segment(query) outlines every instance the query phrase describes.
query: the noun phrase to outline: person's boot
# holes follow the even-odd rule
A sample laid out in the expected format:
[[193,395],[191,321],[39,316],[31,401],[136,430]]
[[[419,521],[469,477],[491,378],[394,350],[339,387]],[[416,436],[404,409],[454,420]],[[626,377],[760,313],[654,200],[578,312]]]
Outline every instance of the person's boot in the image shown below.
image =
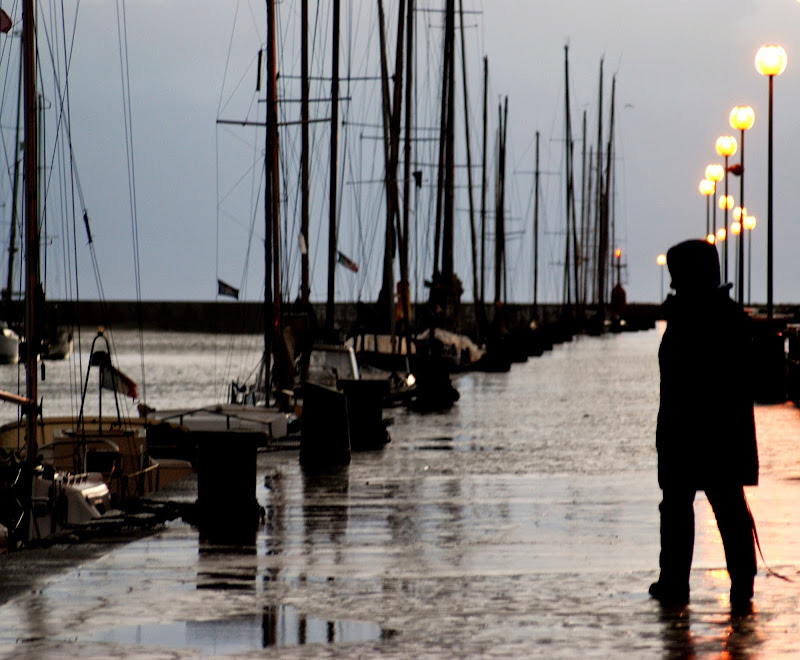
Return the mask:
[[753,585],[753,580],[746,581],[739,580],[732,581],[730,593],[731,610],[735,612],[740,612],[747,613],[752,611],[752,600],[754,592]]
[[655,599],[659,601],[662,606],[667,607],[682,607],[689,603],[689,587],[676,587],[672,585],[667,585],[660,580],[651,584],[649,588],[649,594]]

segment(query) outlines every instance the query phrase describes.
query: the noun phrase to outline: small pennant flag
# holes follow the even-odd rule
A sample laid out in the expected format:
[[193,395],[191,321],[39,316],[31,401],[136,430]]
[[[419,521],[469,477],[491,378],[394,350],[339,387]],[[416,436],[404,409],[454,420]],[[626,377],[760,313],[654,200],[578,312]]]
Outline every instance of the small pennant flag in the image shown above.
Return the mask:
[[350,270],[354,272],[358,272],[359,268],[358,264],[349,258],[340,251],[338,251],[338,262]]
[[136,382],[122,372],[113,367],[109,362],[101,367],[100,376],[100,386],[104,388],[113,390],[120,394],[127,396],[133,399],[138,399],[138,392]]
[[234,298],[238,300],[239,296],[239,290],[228,284],[218,279],[218,295],[229,296]]
[[8,33],[13,26],[13,22],[6,12],[0,9],[0,32],[4,33]]

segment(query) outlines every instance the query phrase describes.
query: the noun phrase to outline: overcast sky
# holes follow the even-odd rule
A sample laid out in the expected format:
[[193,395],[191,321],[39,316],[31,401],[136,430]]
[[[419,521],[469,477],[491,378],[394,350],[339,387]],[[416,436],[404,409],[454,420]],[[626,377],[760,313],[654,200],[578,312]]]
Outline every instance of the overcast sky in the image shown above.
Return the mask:
[[[720,161],[713,148],[718,135],[733,133],[727,118],[733,105],[752,105],[757,122],[746,138],[745,206],[759,221],[753,236],[752,288],[754,302],[766,299],[766,222],[767,82],[754,68],[755,51],[765,43],[782,43],[788,54],[788,68],[775,82],[775,213],[775,302],[800,302],[800,213],[794,208],[800,131],[795,116],[800,94],[800,6],[795,0],[715,0],[666,2],[618,0],[465,0],[465,8],[482,10],[468,17],[471,123],[479,122],[481,86],[480,57],[489,56],[491,117],[495,127],[499,99],[509,96],[508,211],[513,234],[509,248],[511,298],[531,301],[533,139],[540,130],[542,150],[542,266],[541,301],[560,300],[564,77],[564,45],[569,43],[574,137],[579,140],[581,113],[586,110],[594,143],[600,59],[605,59],[605,121],[612,74],[617,76],[617,234],[627,268],[625,278],[629,301],[656,302],[661,294],[657,255],[678,241],[705,234],[706,205],[697,188],[707,163]],[[263,43],[264,1],[139,0],[125,4],[131,99],[142,299],[214,300],[218,277],[240,287],[248,300],[261,296],[262,231],[256,219],[229,213],[225,206],[237,195],[252,208],[253,189],[230,184],[247,171],[247,158],[239,162],[241,173],[223,162],[231,142],[241,141],[253,168],[253,131],[236,134],[215,124],[218,117],[257,119],[263,108],[254,101],[255,55]],[[116,4],[103,0],[81,0],[71,78],[73,145],[92,226],[105,295],[113,300],[135,298],[124,144]],[[337,269],[337,297],[370,299],[376,289],[381,237],[379,220],[369,232],[362,225],[368,220],[343,201],[342,247],[363,265],[358,275]],[[351,39],[343,47],[349,54],[366,47],[368,55],[350,57],[352,71],[365,71],[376,59],[375,2],[342,2]],[[298,3],[285,0],[281,5],[283,72],[299,69],[291,35]],[[313,299],[323,300],[327,232],[310,236],[315,265]],[[459,271],[472,299],[465,212],[459,212]],[[418,74],[418,98],[436,95],[434,67]],[[375,103],[375,88],[353,87],[348,105],[355,121],[358,95],[370,97],[363,104]],[[436,14],[420,14],[418,32],[436,33]],[[325,183],[315,183],[320,219],[327,213]],[[348,196],[357,177],[352,170],[344,172],[341,197]],[[371,146],[350,136],[346,146],[362,153]],[[19,5],[3,0],[2,7],[19,22]],[[6,231],[8,180],[0,185]],[[316,127],[316,152],[328,150],[323,133]],[[327,3],[322,3],[319,32],[327,30]],[[91,281],[81,286],[84,297],[97,297]],[[478,159],[480,137],[473,135],[473,157]],[[738,178],[730,178],[730,191],[738,198]],[[14,123],[4,106],[3,128]],[[325,70],[327,56],[319,55],[319,71]],[[246,86],[245,101],[232,100]],[[388,15],[395,11],[396,2],[386,2]]]

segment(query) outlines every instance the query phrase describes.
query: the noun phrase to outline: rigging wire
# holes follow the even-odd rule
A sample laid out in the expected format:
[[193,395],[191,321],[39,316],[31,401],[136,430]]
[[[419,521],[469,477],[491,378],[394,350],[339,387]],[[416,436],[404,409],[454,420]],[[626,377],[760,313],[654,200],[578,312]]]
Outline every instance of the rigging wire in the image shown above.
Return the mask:
[[[53,143],[53,151],[49,161],[55,164],[57,152],[62,155],[62,165],[57,182],[60,187],[60,197],[62,224],[65,237],[69,235],[68,220],[75,217],[74,178],[74,165],[71,138],[69,108],[69,73],[79,6],[76,9],[71,28],[72,39],[68,39],[63,7],[60,21],[55,11],[55,5],[51,4],[52,35],[48,28],[50,24],[41,20],[41,29],[44,35],[51,64],[53,92],[57,110],[56,127]],[[70,383],[70,403],[73,414],[77,408],[80,389],[78,385],[81,381],[82,357],[79,350],[77,358],[70,357],[73,368],[69,371]],[[51,184],[55,172],[51,168],[44,187],[44,196],[41,217],[48,218],[49,201],[54,196]],[[74,294],[73,299],[77,299],[77,256],[73,259],[76,270],[73,292],[73,282],[68,273],[69,267],[65,241],[64,245],[65,261],[64,266],[67,273],[65,278],[68,295]],[[58,39],[54,35],[60,35],[60,42],[63,48],[63,61],[59,61]],[[41,70],[42,60],[39,56],[40,80],[46,79]],[[71,212],[67,211],[67,205],[71,206]],[[64,161],[65,157],[69,162],[69,167]],[[43,127],[47,123],[42,121]]]
[[127,17],[125,0],[117,0],[116,5],[117,25],[119,44],[120,69],[122,86],[122,98],[124,125],[129,198],[129,206],[134,263],[134,274],[137,308],[137,318],[139,334],[139,349],[142,387],[141,401],[146,401],[146,383],[144,357],[144,347],[139,239],[136,188],[135,183],[135,165],[133,145],[134,140],[130,82],[130,66],[128,53],[127,22]]

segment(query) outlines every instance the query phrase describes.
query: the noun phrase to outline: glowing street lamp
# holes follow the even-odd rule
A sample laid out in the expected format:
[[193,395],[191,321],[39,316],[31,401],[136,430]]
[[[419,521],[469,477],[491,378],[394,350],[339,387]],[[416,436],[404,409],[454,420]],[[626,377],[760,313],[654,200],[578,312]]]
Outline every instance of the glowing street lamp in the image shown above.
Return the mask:
[[706,197],[706,233],[708,234],[710,230],[710,201],[711,195],[714,195],[716,186],[714,181],[706,178],[700,181],[699,188],[700,193]]
[[[737,152],[737,144],[736,139],[732,136],[720,136],[716,142],[716,150],[719,155],[724,157],[724,194],[726,199],[729,197],[728,192],[728,158]],[[726,241],[724,255],[724,281],[728,282],[728,248]],[[724,227],[727,235],[728,227],[728,211],[730,207],[720,205],[724,210]]]
[[716,235],[716,243],[724,243],[726,240],[727,236],[727,232],[725,228],[722,227],[717,230]]
[[[705,178],[710,180],[715,183],[714,194],[716,194],[716,184],[722,180],[724,176],[724,171],[722,165],[716,164],[709,164],[705,170]],[[711,233],[716,233],[716,199],[713,207],[713,211]]]
[[713,246],[716,242],[716,235],[713,233],[708,233],[706,237],[706,242],[707,242]]
[[752,247],[751,243],[752,239],[752,230],[756,227],[757,221],[755,216],[749,215],[745,215],[743,223],[743,227],[748,236],[747,244],[748,258],[748,265],[747,286],[748,290],[747,301],[748,307],[751,303],[751,274],[752,252]]
[[616,248],[614,253],[615,261],[616,259],[617,281],[616,283],[619,287],[621,284],[621,259],[622,251],[620,248]]
[[770,320],[773,316],[773,265],[772,261],[773,251],[773,78],[785,70],[787,63],[786,51],[780,45],[765,45],[760,48],[756,54],[755,63],[756,68],[759,73],[768,77],[769,81],[768,126],[768,146],[767,227],[767,315]]
[[[753,109],[749,106],[737,106],[732,109],[729,119],[732,128],[740,130],[740,160],[738,168],[738,173],[740,177],[740,205],[744,205],[744,144],[745,131],[751,129],[755,120],[755,115]],[[743,238],[741,232],[737,241],[738,260],[737,261],[738,268],[737,283],[737,288],[738,302],[743,305],[744,297],[744,251],[742,242]]]
[[660,266],[661,274],[661,300],[665,299],[664,298],[664,267],[667,263],[667,259],[665,254],[660,254],[657,256],[656,263]]
[[734,199],[732,195],[723,195],[718,198],[718,204],[720,209],[727,211],[733,209],[734,205]]

